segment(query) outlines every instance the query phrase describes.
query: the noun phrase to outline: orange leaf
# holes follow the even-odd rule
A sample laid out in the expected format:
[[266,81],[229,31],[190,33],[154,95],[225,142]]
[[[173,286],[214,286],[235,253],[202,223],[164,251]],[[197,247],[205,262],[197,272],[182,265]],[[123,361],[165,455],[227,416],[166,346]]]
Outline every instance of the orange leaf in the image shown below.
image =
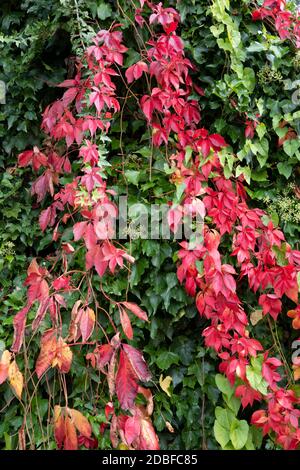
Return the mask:
[[45,332],[42,337],[41,342],[41,348],[40,353],[37,360],[35,370],[39,379],[43,374],[51,365],[56,355],[57,342],[55,330],[51,329]]
[[85,416],[84,416],[78,411],[77,410],[68,408],[69,415],[70,415],[79,433],[88,438],[91,437],[92,430],[89,422]]
[[62,415],[62,410],[60,406],[56,405],[54,408],[54,434],[57,445],[58,448],[61,449],[64,441],[65,439],[65,427],[64,418]]
[[293,364],[294,376],[294,380],[297,381],[300,379],[300,366],[294,366]]
[[7,379],[8,375],[9,366],[11,359],[11,353],[7,350],[5,350],[2,355],[0,362],[0,384],[1,384]]
[[77,450],[78,448],[78,443],[76,431],[75,427],[70,417],[66,416],[65,421],[65,435],[64,446],[64,450]]
[[11,387],[13,388],[18,398],[21,399],[24,381],[23,376],[19,369],[17,364],[14,360],[10,365],[8,371],[8,375]]
[[64,373],[68,373],[70,369],[72,361],[73,354],[69,346],[65,343],[61,337],[59,337],[57,342],[56,353],[51,365],[53,367],[57,366],[60,370],[60,371]]

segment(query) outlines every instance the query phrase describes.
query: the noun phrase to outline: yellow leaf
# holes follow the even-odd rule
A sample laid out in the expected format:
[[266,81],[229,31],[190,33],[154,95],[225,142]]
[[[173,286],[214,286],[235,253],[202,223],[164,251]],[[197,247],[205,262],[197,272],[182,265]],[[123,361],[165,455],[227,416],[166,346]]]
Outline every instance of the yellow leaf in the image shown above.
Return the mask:
[[24,383],[23,376],[18,367],[16,361],[14,361],[10,364],[8,372],[8,377],[11,385],[19,399],[21,399],[22,392]]
[[250,316],[250,321],[253,326],[255,326],[263,317],[263,311],[260,309],[256,309],[258,310],[253,311]]
[[170,397],[171,397],[171,395],[169,389],[170,385],[172,381],[172,377],[168,376],[164,378],[163,379],[163,375],[161,375],[159,381],[160,386],[163,391]]
[[129,450],[129,447],[124,444],[125,443],[120,443],[118,447],[119,450]]

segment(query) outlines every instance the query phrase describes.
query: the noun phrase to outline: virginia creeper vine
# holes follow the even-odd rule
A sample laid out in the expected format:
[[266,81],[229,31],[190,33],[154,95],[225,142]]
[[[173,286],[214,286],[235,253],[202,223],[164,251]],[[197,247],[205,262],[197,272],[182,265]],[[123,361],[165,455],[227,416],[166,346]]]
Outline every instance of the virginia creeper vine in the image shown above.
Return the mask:
[[[211,134],[201,124],[201,112],[196,96],[205,92],[194,84],[191,77],[194,66],[185,55],[183,42],[177,32],[181,18],[177,10],[142,0],[135,10],[136,28],[147,26],[150,40],[141,51],[141,60],[122,71],[124,54],[127,50],[118,24],[98,33],[82,58],[77,59],[77,72],[75,78],[66,80],[58,86],[67,89],[61,98],[47,108],[43,115],[42,128],[47,135],[43,147],[24,151],[19,156],[19,167],[31,165],[34,171],[43,170],[31,187],[39,203],[49,194],[52,198],[52,204],[41,212],[39,221],[42,231],[52,227],[54,241],[60,245],[50,270],[34,259],[29,267],[25,284],[28,288],[26,305],[14,318],[14,340],[11,351],[4,351],[1,361],[0,383],[8,378],[18,398],[22,398],[23,378],[15,359],[24,342],[28,314],[34,306],[38,306],[31,328],[38,331],[46,315],[50,316],[52,328],[42,333],[40,352],[35,365],[35,373],[40,381],[51,368],[57,368],[63,378],[72,367],[73,347],[92,346],[85,359],[106,377],[111,401],[104,406],[112,444],[116,448],[120,441],[131,449],[158,449],[159,443],[150,418],[153,411],[153,399],[150,389],[139,384],[151,380],[151,375],[140,351],[127,343],[134,335],[130,320],[131,315],[148,322],[147,314],[137,305],[125,299],[119,303],[103,294],[119,313],[122,332],[118,330],[109,312],[102,308],[93,290],[93,284],[109,272],[113,275],[121,268],[129,269],[134,260],[124,248],[112,239],[114,222],[118,215],[113,198],[115,194],[106,184],[106,155],[105,145],[111,122],[121,110],[116,88],[121,77],[129,85],[146,76],[149,89],[139,102],[152,136],[152,144],[157,147],[166,146],[166,161],[174,186],[183,188],[180,200],[174,200],[168,215],[170,227],[175,233],[185,216],[200,216],[204,219],[203,240],[194,247],[187,239],[181,242],[178,254],[177,275],[189,295],[195,297],[197,309],[210,323],[202,332],[206,346],[214,349],[220,360],[219,371],[227,376],[244,408],[258,401],[263,407],[252,414],[251,422],[265,433],[274,433],[277,443],[286,449],[295,449],[300,446],[299,409],[300,400],[292,388],[288,365],[264,349],[259,341],[250,337],[248,315],[240,298],[240,290],[248,287],[258,294],[258,302],[264,313],[275,321],[282,310],[282,299],[285,295],[297,306],[287,314],[293,318],[293,327],[299,328],[300,314],[297,275],[300,270],[300,252],[291,248],[280,229],[274,225],[265,212],[250,205],[245,188],[243,175],[226,179],[219,154],[228,146],[221,134]],[[96,446],[88,420],[79,412],[69,407],[67,393],[65,389],[65,405],[55,405],[54,414],[55,439],[59,448],[74,449],[79,445]],[[253,20],[272,18],[282,39],[294,38],[299,47],[299,18],[286,11],[284,1],[265,1],[263,7],[253,12]],[[72,309],[68,333],[62,332],[62,316],[67,308],[65,294],[76,290],[80,295],[82,282],[87,285],[87,295],[76,301]],[[72,260],[81,248],[85,250],[86,271],[72,271]],[[62,228],[71,223],[74,239],[72,243],[61,240]],[[110,339],[101,324],[101,315],[107,315],[115,333]],[[254,363],[260,367],[262,384],[256,385],[250,376]],[[230,258],[223,253],[222,244],[225,237],[230,237],[232,248]],[[97,340],[97,329],[102,330],[108,342],[100,344]],[[72,181],[62,185],[60,178],[68,173],[73,176]],[[135,404],[137,394],[143,395],[147,405]],[[122,411],[117,413],[113,402],[116,396]],[[296,364],[295,378],[299,377]]]

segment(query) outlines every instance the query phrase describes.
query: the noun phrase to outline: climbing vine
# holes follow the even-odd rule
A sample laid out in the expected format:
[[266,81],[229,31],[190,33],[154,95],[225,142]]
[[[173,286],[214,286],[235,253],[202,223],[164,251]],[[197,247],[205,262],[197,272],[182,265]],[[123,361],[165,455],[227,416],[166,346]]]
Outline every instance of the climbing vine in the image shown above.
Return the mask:
[[[96,390],[93,406],[104,410],[101,434],[109,427],[111,446],[138,449],[159,449],[159,440],[151,419],[155,405],[152,377],[141,350],[135,346],[135,322],[149,323],[148,313],[136,302],[131,300],[128,284],[124,298],[120,299],[107,292],[104,279],[117,277],[121,269],[131,275],[135,261],[129,247],[114,239],[114,226],[118,216],[116,189],[108,184],[115,171],[135,184],[139,176],[132,169],[128,174],[122,143],[122,115],[126,106],[139,115],[139,125],[147,128],[150,153],[149,178],[151,182],[155,151],[164,156],[163,171],[171,189],[163,197],[169,206],[168,223],[175,234],[187,217],[203,219],[201,239],[180,241],[179,251],[173,259],[176,264],[178,279],[190,297],[195,298],[197,310],[207,323],[202,333],[206,347],[214,350],[219,362],[216,384],[223,395],[223,407],[217,407],[214,432],[217,442],[225,449],[256,448],[259,433],[274,437],[277,444],[285,449],[295,449],[300,445],[298,396],[293,385],[300,375],[297,360],[292,370],[276,337],[276,322],[283,309],[283,300],[287,299],[292,305],[288,312],[292,328],[299,329],[298,276],[300,269],[300,253],[287,242],[283,233],[267,212],[253,205],[249,196],[250,172],[236,162],[239,156],[220,133],[211,132],[204,127],[204,112],[198,104],[206,91],[193,80],[195,66],[186,55],[184,44],[179,32],[181,18],[177,9],[141,0],[138,5],[130,2],[135,15],[134,20],[117,4],[125,22],[129,22],[138,47],[135,60],[124,66],[124,56],[128,50],[123,38],[122,23],[114,22],[109,29],[99,31],[81,57],[76,57],[74,77],[59,84],[64,94],[43,112],[42,128],[46,136],[43,145],[24,150],[18,157],[19,168],[30,166],[38,175],[30,190],[39,205],[48,197],[53,201],[40,212],[39,223],[42,232],[51,229],[56,250],[44,259],[33,259],[26,273],[27,303],[14,317],[14,337],[12,347],[3,352],[0,365],[0,382],[7,380],[26,410],[31,404],[28,387],[18,363],[21,356],[35,388],[43,381],[58,380],[61,395],[53,405],[54,435],[58,448],[75,449],[82,445],[91,449],[98,445],[92,426],[82,412],[69,404],[71,391],[67,378],[79,356],[84,356],[85,366],[91,368],[96,376],[95,382],[108,390],[109,401],[102,403]],[[231,16],[229,2],[212,2],[211,12],[218,25],[211,26],[220,48],[230,52],[230,67],[249,93],[254,89],[254,71],[243,65],[245,58],[237,23]],[[281,39],[294,40],[297,47],[298,19],[285,9],[285,2],[267,2],[252,14],[254,20],[272,18]],[[258,112],[253,118],[244,111],[246,144],[259,158],[265,154],[268,143],[263,131],[263,119]],[[274,338],[275,350],[267,349],[249,331],[259,318],[267,317]],[[110,168],[109,151],[110,135],[120,115],[119,150],[122,156],[122,166]],[[34,364],[28,364],[26,336],[29,329],[40,338],[40,347]],[[253,309],[251,316],[242,296],[244,289],[253,291]],[[294,140],[295,135],[291,132],[280,144],[286,146]],[[244,89],[238,97],[245,109],[248,99]],[[20,428],[20,442],[27,432],[25,418]],[[257,408],[246,420],[243,410],[253,406]],[[161,376],[160,387],[169,393],[167,384]],[[173,427],[162,414],[166,426],[172,434]],[[226,28],[229,42],[219,38]],[[257,131],[260,142],[252,141]],[[78,259],[83,267],[77,269]]]

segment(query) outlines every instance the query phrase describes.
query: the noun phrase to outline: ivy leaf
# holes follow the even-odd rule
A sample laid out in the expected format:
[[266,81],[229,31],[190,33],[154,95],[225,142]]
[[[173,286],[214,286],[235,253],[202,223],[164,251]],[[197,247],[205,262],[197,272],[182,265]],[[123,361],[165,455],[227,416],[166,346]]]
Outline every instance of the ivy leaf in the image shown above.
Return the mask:
[[135,170],[126,170],[125,172],[125,176],[129,183],[134,184],[132,185],[138,186],[138,185],[140,178],[140,172]]
[[156,360],[156,363],[161,370],[166,370],[173,364],[178,364],[179,360],[179,356],[175,353],[166,351],[160,353]]
[[281,162],[277,164],[277,168],[279,172],[279,174],[283,175],[287,179],[289,179],[292,173],[293,169],[293,167],[285,162]]
[[245,179],[248,184],[250,184],[251,180],[251,170],[250,168],[246,166],[247,167],[243,167],[239,165],[238,165],[236,169],[236,177],[241,176],[239,175],[243,174]]
[[299,148],[300,143],[299,140],[300,139],[289,139],[291,140],[286,140],[283,144],[283,148],[286,154],[290,157],[292,157],[296,152]]
[[104,20],[112,16],[112,10],[110,5],[106,3],[102,2],[104,3],[100,3],[97,8],[97,15],[100,20]]

